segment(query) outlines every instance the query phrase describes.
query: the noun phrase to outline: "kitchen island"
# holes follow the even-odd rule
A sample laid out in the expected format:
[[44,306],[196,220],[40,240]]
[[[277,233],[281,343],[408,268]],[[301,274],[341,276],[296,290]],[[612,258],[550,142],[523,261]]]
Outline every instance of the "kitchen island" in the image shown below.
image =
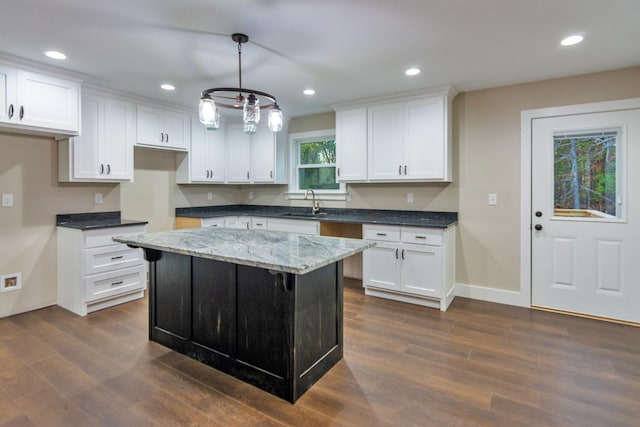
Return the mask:
[[150,339],[289,401],[293,403],[343,356],[343,341],[342,260],[375,245],[363,240],[303,235],[280,232],[215,228],[201,228],[115,237],[115,241],[142,248],[149,263],[149,335]]

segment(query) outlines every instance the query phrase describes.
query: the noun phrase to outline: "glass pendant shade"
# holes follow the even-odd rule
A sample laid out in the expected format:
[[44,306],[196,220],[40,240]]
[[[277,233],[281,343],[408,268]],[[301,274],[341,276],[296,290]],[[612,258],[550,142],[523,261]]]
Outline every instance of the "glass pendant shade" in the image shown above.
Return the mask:
[[258,124],[260,120],[260,111],[259,100],[254,94],[250,94],[245,100],[243,108],[243,123],[253,123]]
[[205,97],[200,99],[199,106],[199,119],[201,123],[209,129],[218,129],[220,124],[220,115],[216,105],[213,99]]
[[283,115],[282,111],[276,103],[269,112],[268,119],[268,127],[271,131],[276,132],[282,130],[283,126]]
[[243,126],[243,128],[244,132],[248,134],[252,134],[256,133],[257,129],[257,124],[254,122],[245,122]]

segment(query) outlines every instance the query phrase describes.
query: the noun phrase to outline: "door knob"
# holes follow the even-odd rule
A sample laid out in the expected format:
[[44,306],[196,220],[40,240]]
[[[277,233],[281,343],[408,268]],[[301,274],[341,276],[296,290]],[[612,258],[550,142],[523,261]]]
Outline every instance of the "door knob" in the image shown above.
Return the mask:
[[543,226],[541,224],[537,224],[534,226],[535,230],[539,231],[543,229]]
[[536,217],[540,217],[542,216],[542,212],[540,211],[536,211],[535,214]]

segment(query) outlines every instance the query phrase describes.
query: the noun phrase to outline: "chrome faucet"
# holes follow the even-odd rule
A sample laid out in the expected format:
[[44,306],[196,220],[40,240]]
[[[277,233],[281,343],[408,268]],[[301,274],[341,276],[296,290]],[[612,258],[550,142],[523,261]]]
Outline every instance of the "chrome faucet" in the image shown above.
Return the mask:
[[307,189],[304,196],[304,200],[308,200],[308,195],[310,191],[312,195],[312,213],[313,215],[317,214],[320,209],[315,197],[315,193],[313,189]]

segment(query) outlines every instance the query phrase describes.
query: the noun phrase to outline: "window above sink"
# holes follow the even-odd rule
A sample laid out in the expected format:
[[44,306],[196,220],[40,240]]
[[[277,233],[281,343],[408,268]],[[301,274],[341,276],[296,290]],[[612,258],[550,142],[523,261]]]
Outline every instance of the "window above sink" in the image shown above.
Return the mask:
[[346,184],[336,182],[336,152],[335,129],[323,130],[289,134],[289,146],[291,155],[289,177],[289,188],[286,194],[286,199],[303,199],[305,191],[309,189],[313,189],[317,200],[349,200],[349,195],[346,191]]

